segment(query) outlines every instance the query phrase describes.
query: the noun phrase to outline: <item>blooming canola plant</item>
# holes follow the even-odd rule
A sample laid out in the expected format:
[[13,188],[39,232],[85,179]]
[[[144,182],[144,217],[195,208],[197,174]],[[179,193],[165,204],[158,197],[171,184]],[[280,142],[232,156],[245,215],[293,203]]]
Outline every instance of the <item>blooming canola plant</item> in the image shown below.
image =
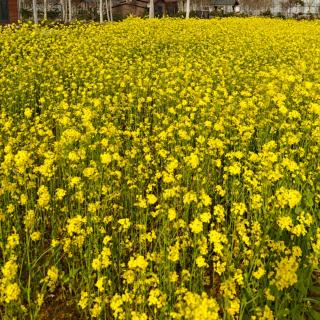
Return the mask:
[[78,319],[130,319],[137,320],[160,319],[298,319],[317,314],[315,291],[319,285],[320,228],[319,224],[320,178],[319,149],[320,127],[320,25],[318,21],[298,21],[255,18],[229,18],[206,20],[155,19],[151,20],[131,19],[112,24],[76,23],[69,26],[34,26],[26,23],[18,29],[12,26],[1,28],[0,48],[0,319],[46,319],[47,310],[63,309]]

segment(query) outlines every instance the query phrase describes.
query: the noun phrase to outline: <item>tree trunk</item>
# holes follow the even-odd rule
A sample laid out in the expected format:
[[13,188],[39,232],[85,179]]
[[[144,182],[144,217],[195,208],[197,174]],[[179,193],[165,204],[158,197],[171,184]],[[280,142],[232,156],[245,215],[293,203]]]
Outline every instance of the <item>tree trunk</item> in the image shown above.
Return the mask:
[[72,20],[72,5],[71,0],[68,0],[68,5],[69,9],[68,7],[69,13],[69,22],[73,21]]
[[32,1],[33,9],[33,19],[35,24],[39,23],[38,22],[37,8],[37,4],[36,0],[34,0]]
[[60,0],[61,9],[62,17],[62,21],[65,22],[65,7],[64,0]]
[[112,0],[109,0],[109,4],[110,8],[109,6],[110,11],[109,9],[110,13],[110,21],[113,21],[113,16],[112,7],[113,5]]
[[189,19],[190,13],[190,0],[187,0],[186,5],[186,19]]
[[311,13],[311,8],[314,4],[314,1],[312,0],[308,1],[307,0],[308,11],[309,16]]
[[99,11],[100,19],[100,23],[103,23],[103,0],[99,0]]
[[110,21],[109,6],[108,0],[105,0],[106,12],[108,22],[109,21]]
[[44,4],[44,10],[43,8],[44,12],[44,20],[47,20],[47,0],[44,0],[43,6]]
[[19,0],[18,3],[18,19],[21,20],[22,6],[22,0]]
[[154,18],[154,0],[150,0],[149,14],[149,18]]

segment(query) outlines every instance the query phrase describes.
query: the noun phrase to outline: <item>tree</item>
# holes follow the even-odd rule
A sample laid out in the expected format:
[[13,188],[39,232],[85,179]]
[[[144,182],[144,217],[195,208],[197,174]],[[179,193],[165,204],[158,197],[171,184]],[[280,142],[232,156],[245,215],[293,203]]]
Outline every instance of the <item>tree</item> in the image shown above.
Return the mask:
[[112,0],[105,0],[105,4],[106,10],[107,20],[109,21],[113,21],[112,5]]
[[244,0],[240,1],[242,7],[246,9],[245,10],[249,12],[256,11],[266,11],[272,7],[272,0]]
[[315,1],[313,0],[305,0],[305,2],[307,6],[308,10],[308,14],[312,13],[311,12],[311,8],[315,3]]
[[67,18],[66,17],[66,11],[65,2],[64,0],[60,0],[61,9],[62,17],[62,21],[65,22],[66,22]]
[[44,0],[43,5],[44,20],[47,20],[47,0]]
[[72,4],[71,0],[68,0],[68,4],[69,16],[69,22],[73,21],[72,20]]
[[263,7],[264,11],[267,11],[268,9],[270,10],[273,4],[273,1],[271,0],[261,0],[261,6]]
[[109,0],[109,7],[110,5],[109,9],[110,13],[109,12],[110,17],[110,21],[113,21],[113,16],[112,7],[113,5],[112,0]]
[[154,18],[154,0],[150,0],[149,7],[149,18]]
[[36,0],[32,0],[33,16],[34,23],[37,24],[38,22],[38,17],[37,6],[37,2]]
[[305,3],[301,0],[283,0],[281,3],[282,8],[286,13],[287,16],[289,11],[290,13],[291,15],[292,8],[298,5],[299,5],[303,6],[304,4]]
[[100,23],[103,23],[103,0],[99,0],[99,9]]
[[110,21],[111,20],[109,10],[109,4],[108,0],[105,0],[105,4],[106,10],[107,20]]
[[190,13],[190,0],[187,0],[186,5],[186,19],[189,19]]

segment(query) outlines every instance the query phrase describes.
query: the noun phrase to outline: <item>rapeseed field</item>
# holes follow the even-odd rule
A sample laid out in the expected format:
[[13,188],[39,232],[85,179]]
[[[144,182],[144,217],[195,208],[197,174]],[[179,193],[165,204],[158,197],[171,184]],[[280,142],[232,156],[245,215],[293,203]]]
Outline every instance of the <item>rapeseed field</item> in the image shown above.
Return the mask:
[[131,18],[117,24],[74,23],[68,26],[36,26],[28,25],[2,27],[0,33],[0,319],[89,319],[150,320],[176,319],[203,320],[226,319],[320,319],[320,269],[320,23],[258,18],[233,18],[205,20],[154,19],[146,20]]

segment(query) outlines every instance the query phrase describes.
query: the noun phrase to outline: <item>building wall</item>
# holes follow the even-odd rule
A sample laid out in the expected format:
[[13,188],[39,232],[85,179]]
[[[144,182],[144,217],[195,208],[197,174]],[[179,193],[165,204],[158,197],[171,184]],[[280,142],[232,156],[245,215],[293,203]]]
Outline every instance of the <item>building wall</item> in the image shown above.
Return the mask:
[[8,0],[9,18],[10,23],[17,22],[18,20],[18,5],[17,0]]
[[125,3],[114,6],[112,11],[114,16],[125,17],[130,16],[128,15],[139,16],[144,16],[144,15],[146,12],[147,6],[142,3],[140,4]]
[[0,23],[3,24],[17,22],[18,20],[18,7],[17,0],[0,0]]
[[[117,4],[113,6],[113,17],[126,17],[130,15],[137,16],[143,16],[148,15],[149,11],[149,0],[131,0],[131,2],[126,2]],[[169,2],[165,3],[165,2],[161,0],[159,1],[155,1],[154,6],[154,12],[156,17],[161,17],[165,15],[175,15],[178,11],[178,7],[177,2]]]
[[[315,15],[319,14],[320,2],[320,0],[304,0],[305,3],[304,6],[299,5],[295,6],[286,12],[287,11],[283,10],[282,5],[283,0],[271,0],[270,2],[270,6],[267,6],[271,9],[270,10],[273,15],[282,14],[289,15],[287,16],[292,16],[299,13],[306,15],[309,13],[309,9],[308,2],[311,6],[310,7],[310,13],[314,14]],[[255,15],[259,15],[261,12],[266,11],[267,8],[259,8],[251,9],[247,7],[244,5],[241,6],[241,12],[254,14]],[[241,4],[241,0],[240,1],[240,6]]]
[[8,6],[7,0],[0,0],[0,23],[7,23],[9,21],[9,17]]

